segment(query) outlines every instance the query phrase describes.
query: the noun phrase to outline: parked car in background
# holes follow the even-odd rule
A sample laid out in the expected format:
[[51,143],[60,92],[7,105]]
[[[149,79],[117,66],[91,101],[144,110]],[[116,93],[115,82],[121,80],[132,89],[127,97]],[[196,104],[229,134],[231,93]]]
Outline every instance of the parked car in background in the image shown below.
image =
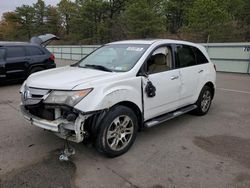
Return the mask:
[[215,90],[216,70],[203,46],[188,42],[172,40],[134,40],[115,42],[104,45],[87,56],[74,65],[36,73],[31,75],[24,83],[20,90],[22,102],[20,107],[25,119],[34,125],[53,132],[61,137],[78,143],[88,138],[92,140],[99,151],[111,157],[119,156],[127,151],[132,145],[136,137],[138,130],[155,126],[166,121],[191,111],[198,115],[204,115],[208,112],[214,96]]
[[3,82],[13,80],[20,80],[25,79],[31,74],[39,71],[56,67],[54,55],[48,51],[45,47],[51,40],[55,40],[60,39],[54,35],[50,34],[45,34],[47,35],[43,35],[36,37],[32,37],[31,42],[0,42],[0,82]]

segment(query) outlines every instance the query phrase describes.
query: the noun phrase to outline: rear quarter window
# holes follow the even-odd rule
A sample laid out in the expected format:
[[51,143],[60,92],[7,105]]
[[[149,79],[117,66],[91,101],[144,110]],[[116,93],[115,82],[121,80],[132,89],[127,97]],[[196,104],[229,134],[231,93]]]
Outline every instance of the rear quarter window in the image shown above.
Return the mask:
[[28,52],[29,56],[42,55],[45,53],[38,47],[33,46],[29,46],[25,48],[29,51]]
[[22,57],[26,56],[26,53],[24,48],[23,47],[19,47],[9,46],[11,47],[7,47],[7,58],[11,58]]
[[197,64],[201,64],[208,63],[209,62],[205,55],[197,48],[195,47],[193,47],[193,50],[195,54],[196,58]]

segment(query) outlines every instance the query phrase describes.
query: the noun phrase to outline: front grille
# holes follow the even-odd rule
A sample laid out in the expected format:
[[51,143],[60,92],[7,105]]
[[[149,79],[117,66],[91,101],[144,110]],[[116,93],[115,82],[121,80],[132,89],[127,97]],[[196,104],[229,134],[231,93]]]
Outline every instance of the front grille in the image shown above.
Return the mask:
[[27,105],[25,106],[26,110],[30,111],[28,112],[35,116],[40,118],[53,121],[54,119],[55,121],[55,112],[54,108],[46,108],[44,104],[42,103],[38,103],[40,104],[32,105]]
[[50,91],[51,90],[45,89],[41,89],[29,87],[25,86],[25,88],[22,94],[21,93],[22,97],[21,95],[22,103],[25,105],[34,105],[40,103],[44,98]]
[[47,94],[50,90],[46,89],[42,89],[30,87],[26,87],[31,93],[33,95],[43,96]]
[[24,105],[25,109],[31,114],[37,117],[48,120],[52,121],[55,120],[55,110],[58,110],[59,108],[61,116],[60,118],[67,119],[68,115],[71,114],[76,114],[76,117],[78,113],[73,111],[71,107],[60,105],[49,105],[45,104],[42,102],[39,103],[34,105]]

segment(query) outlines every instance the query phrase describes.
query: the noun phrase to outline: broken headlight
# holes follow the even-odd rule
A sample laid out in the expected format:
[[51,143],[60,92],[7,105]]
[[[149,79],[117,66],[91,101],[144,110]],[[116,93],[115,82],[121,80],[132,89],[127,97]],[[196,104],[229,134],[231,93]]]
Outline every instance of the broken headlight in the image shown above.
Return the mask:
[[93,89],[91,88],[89,89],[87,89],[75,91],[52,91],[49,95],[45,100],[44,103],[51,104],[64,104],[70,106],[74,106],[90,93]]

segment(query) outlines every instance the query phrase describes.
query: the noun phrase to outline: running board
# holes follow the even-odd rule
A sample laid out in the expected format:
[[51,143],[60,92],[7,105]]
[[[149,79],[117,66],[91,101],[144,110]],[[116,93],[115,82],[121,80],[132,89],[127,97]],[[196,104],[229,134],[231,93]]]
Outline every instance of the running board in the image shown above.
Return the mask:
[[195,105],[191,105],[186,107],[181,108],[176,111],[165,114],[148,121],[145,123],[145,127],[149,128],[162,123],[174,118],[191,111],[197,108],[197,106]]

